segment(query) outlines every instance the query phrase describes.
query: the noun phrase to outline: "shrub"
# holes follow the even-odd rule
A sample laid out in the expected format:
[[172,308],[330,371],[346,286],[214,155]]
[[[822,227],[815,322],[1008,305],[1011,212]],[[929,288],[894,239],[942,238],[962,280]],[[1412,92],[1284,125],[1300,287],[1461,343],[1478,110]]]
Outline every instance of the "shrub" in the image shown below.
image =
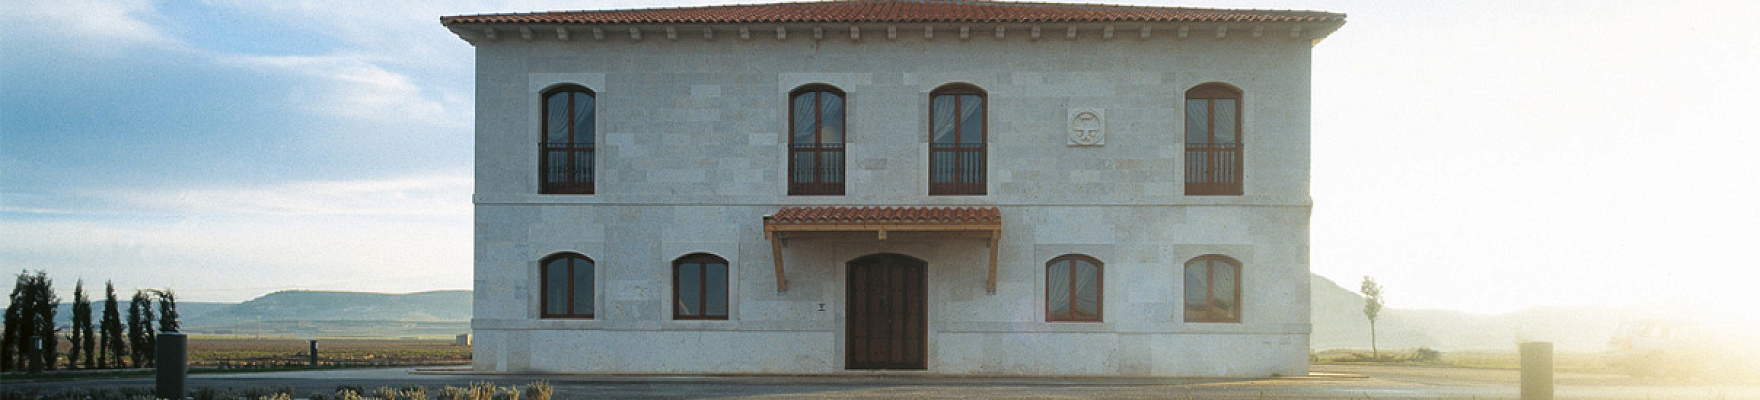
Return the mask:
[[1426,347],[1421,347],[1415,350],[1413,357],[1414,361],[1429,362],[1439,361],[1441,358],[1442,352]]
[[264,387],[251,387],[242,389],[239,393],[243,398],[250,399],[259,399],[271,397],[274,393],[270,388]]
[[330,395],[322,392],[315,392],[310,394],[308,398],[310,400],[330,400]]
[[496,400],[495,397],[497,387],[493,383],[480,381],[471,383],[469,390],[469,400]]
[[444,386],[440,391],[437,400],[470,400],[469,390],[463,388],[451,386]]
[[236,396],[230,389],[218,389],[210,387],[203,387],[195,390],[192,396],[194,400],[235,400]]
[[519,400],[521,393],[517,388],[509,387],[495,390],[492,400]]
[[397,390],[390,387],[380,387],[372,391],[372,397],[384,400],[397,400],[402,398],[401,393]]
[[529,383],[526,387],[526,394],[529,400],[550,400],[552,396],[554,389],[547,381],[542,380]]
[[428,390],[425,386],[415,385],[405,387],[402,391],[403,396],[405,399],[418,400],[428,400]]

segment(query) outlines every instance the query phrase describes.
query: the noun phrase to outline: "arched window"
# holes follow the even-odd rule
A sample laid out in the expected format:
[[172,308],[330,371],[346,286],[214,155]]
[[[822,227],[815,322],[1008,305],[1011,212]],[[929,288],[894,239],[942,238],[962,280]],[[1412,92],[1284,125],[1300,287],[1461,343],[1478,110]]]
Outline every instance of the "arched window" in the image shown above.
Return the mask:
[[790,122],[789,195],[844,195],[844,93],[831,85],[813,84],[795,89],[790,95]]
[[1184,269],[1184,305],[1186,322],[1240,322],[1240,272],[1241,267],[1238,261],[1224,256],[1216,255],[1207,255],[1195,258],[1187,262]]
[[1186,195],[1241,195],[1243,173],[1241,129],[1242,124],[1241,105],[1242,91],[1220,83],[1205,83],[1192,88],[1186,92],[1186,149],[1185,174]]
[[929,195],[986,195],[986,162],[987,124],[986,93],[978,87],[967,84],[948,84],[931,91],[930,134],[930,170]]
[[1047,263],[1046,321],[1064,321],[1097,322],[1102,320],[1103,312],[1103,264],[1097,259],[1084,255],[1071,254],[1057,257]]
[[540,158],[542,187],[541,194],[594,194],[595,101],[593,92],[583,87],[572,85],[561,85],[545,91],[543,95],[543,133]]
[[684,320],[724,320],[728,318],[728,264],[725,259],[709,254],[697,253],[681,257],[673,262],[674,280],[674,318]]
[[541,302],[541,318],[594,318],[594,264],[592,260],[578,254],[565,253],[550,256],[540,261]]

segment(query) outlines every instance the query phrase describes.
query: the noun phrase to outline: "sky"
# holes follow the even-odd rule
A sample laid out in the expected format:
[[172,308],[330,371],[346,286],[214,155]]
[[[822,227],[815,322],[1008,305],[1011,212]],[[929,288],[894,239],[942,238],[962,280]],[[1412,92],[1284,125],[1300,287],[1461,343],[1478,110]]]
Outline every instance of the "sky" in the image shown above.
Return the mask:
[[[672,7],[725,3],[702,0],[518,1],[190,0],[18,0],[0,10],[0,141],[0,268],[47,271],[67,300],[76,279],[93,288],[110,279],[122,290],[170,287],[185,301],[243,301],[269,292],[292,289],[397,292],[471,288],[472,48],[438,24],[441,15],[549,10]],[[1533,307],[1605,305],[1750,318],[1760,296],[1760,127],[1752,121],[1760,106],[1760,35],[1749,18],[1760,13],[1760,1],[1273,1],[1125,1],[1145,5],[1322,10],[1347,13],[1349,22],[1314,50],[1311,269],[1353,290],[1365,275],[1385,285],[1388,306],[1498,313]]]

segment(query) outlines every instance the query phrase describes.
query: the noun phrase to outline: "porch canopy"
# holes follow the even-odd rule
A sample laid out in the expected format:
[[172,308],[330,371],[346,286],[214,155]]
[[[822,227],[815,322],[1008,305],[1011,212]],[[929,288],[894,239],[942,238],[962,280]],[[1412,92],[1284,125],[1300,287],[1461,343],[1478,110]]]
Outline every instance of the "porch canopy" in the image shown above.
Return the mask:
[[1002,219],[997,207],[851,206],[817,206],[807,207],[789,206],[763,217],[765,237],[771,244],[778,291],[786,291],[787,287],[782,250],[783,241],[790,238],[850,238],[873,237],[876,241],[890,238],[949,237],[968,237],[988,239],[989,255],[987,289],[993,294],[995,290],[997,258]]

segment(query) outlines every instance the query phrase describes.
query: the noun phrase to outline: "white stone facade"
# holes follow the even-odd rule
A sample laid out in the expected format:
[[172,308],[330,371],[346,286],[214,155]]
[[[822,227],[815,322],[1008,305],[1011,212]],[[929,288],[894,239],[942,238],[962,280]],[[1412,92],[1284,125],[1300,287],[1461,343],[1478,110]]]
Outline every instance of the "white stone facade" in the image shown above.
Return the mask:
[[[783,39],[769,26],[714,26],[643,27],[639,41],[626,30],[573,31],[567,41],[548,30],[501,30],[495,39],[454,28],[477,48],[474,368],[486,372],[720,373],[860,373],[845,369],[846,262],[875,252],[901,254],[927,261],[927,374],[1190,376],[1306,375],[1309,325],[1308,261],[1311,38],[1278,25],[1261,35],[1245,24],[1218,36],[1215,26],[1156,26],[1145,39],[1135,27],[1079,26],[1072,39],[1063,26],[1043,28],[970,24],[934,27],[929,39],[923,26],[789,26]],[[761,218],[784,206],[995,206],[1003,213],[995,293],[986,291],[988,239],[790,239],[783,250],[789,288],[779,293]],[[1183,190],[1185,92],[1209,81],[1232,85],[1243,92],[1244,195],[1188,197]],[[930,91],[949,83],[972,84],[988,92],[987,195],[928,195]],[[828,84],[846,92],[846,195],[787,195],[789,92],[806,84]],[[539,195],[540,92],[556,84],[578,84],[596,93],[596,189],[593,195]],[[1046,322],[1046,262],[1065,253],[1087,255],[1103,262],[1103,322]],[[1223,255],[1241,262],[1239,323],[1184,322],[1182,299],[1184,263],[1203,255]],[[729,261],[727,321],[673,320],[672,260],[691,253],[710,253]],[[578,253],[594,260],[596,315],[591,319],[540,319],[539,260],[556,253]],[[1071,120],[1078,110],[1103,117],[1103,141],[1076,143]]]

